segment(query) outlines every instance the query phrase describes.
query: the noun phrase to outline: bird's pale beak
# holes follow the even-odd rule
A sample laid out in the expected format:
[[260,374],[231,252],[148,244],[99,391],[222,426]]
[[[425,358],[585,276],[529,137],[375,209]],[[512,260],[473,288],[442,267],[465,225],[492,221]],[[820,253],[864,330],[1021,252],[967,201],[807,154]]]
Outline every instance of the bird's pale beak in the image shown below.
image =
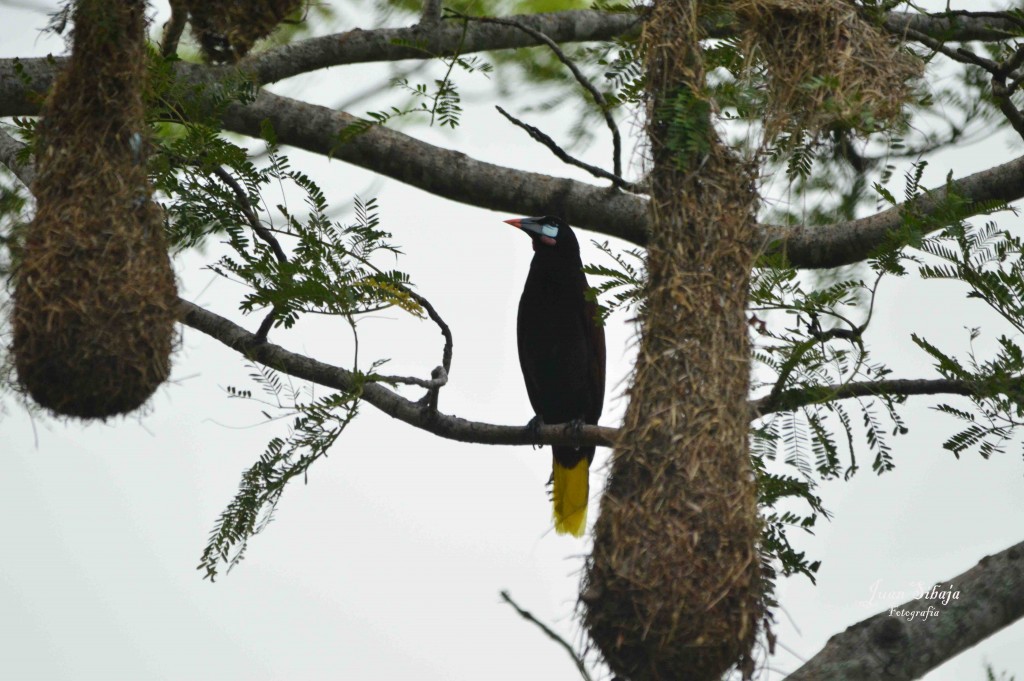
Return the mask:
[[504,222],[518,228],[522,229],[521,219],[518,218],[505,220],[502,222]]

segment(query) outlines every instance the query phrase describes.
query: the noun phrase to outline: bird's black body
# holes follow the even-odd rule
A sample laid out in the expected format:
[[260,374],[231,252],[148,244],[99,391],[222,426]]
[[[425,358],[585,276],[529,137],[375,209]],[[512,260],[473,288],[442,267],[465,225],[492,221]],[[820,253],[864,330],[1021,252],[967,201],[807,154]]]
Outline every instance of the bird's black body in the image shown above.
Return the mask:
[[[518,312],[517,335],[520,364],[533,411],[547,424],[578,422],[596,424],[602,412],[605,382],[605,349],[604,328],[598,320],[596,304],[586,298],[588,283],[583,272],[578,242],[569,226],[558,218],[544,217],[508,221],[529,233],[533,240],[535,253],[521,298]],[[559,520],[559,468],[574,469],[585,458],[588,464],[583,470],[583,495],[587,492],[586,475],[594,455],[594,447],[554,446],[556,527]],[[578,535],[583,529],[572,526],[567,531]],[[558,234],[552,238],[543,233],[545,228]]]

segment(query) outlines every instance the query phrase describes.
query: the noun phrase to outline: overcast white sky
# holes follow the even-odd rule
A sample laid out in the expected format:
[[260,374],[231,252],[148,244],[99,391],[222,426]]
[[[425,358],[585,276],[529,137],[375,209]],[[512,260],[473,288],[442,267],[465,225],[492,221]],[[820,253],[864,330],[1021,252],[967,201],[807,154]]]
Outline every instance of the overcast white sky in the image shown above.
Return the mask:
[[[185,328],[171,383],[159,390],[145,416],[89,426],[31,418],[11,405],[0,424],[0,670],[10,680],[230,679],[574,679],[578,673],[565,653],[498,600],[502,588],[573,642],[581,640],[573,613],[580,570],[590,543],[554,535],[544,485],[550,471],[550,452],[460,444],[429,436],[366,407],[326,459],[286,492],[274,525],[254,541],[242,567],[211,585],[195,569],[210,528],[237,488],[238,478],[284,424],[261,425],[260,405],[226,399],[225,386],[255,388],[240,357],[200,333]],[[814,654],[835,633],[903,599],[869,601],[873,590],[913,592],[916,584],[944,580],[1020,540],[1024,507],[1020,450],[984,462],[973,455],[958,461],[940,447],[953,425],[926,409],[933,402],[918,398],[903,411],[912,433],[894,441],[897,470],[880,478],[868,472],[820,489],[835,518],[801,544],[823,563],[816,588],[800,577],[780,583],[779,652],[769,663],[773,680]],[[507,215],[456,205],[391,181],[379,184],[358,168],[296,152],[292,163],[316,176],[336,206],[350,206],[353,194],[378,196],[383,223],[406,253],[399,262],[448,322],[456,338],[452,381],[441,393],[441,409],[474,420],[521,425],[532,416],[516,359],[514,332],[517,301],[532,253],[527,239],[501,222]],[[908,341],[913,331],[960,350],[969,326],[984,325],[988,339],[1004,331],[955,285],[886,280],[882,286],[872,338],[877,358],[896,366],[900,377],[932,377],[928,359]],[[456,133],[416,130],[416,135],[496,163],[583,179],[498,116],[484,79],[468,78],[465,123]],[[440,337],[433,325],[386,312],[361,324],[362,356],[391,357],[390,373],[426,375],[440,361]],[[984,663],[1024,676],[1024,628],[1018,623],[926,677],[936,681],[984,679]],[[36,32],[46,22],[42,1],[0,2],[0,57],[61,54],[62,42]],[[331,105],[380,78],[381,66],[342,67],[276,87],[276,91]],[[341,322],[308,319],[272,341],[344,366],[351,356],[350,334]],[[176,261],[183,296],[235,320],[240,288],[200,269],[204,259],[194,254]],[[617,425],[623,410],[623,381],[633,356],[633,330],[621,316],[608,326],[609,377],[604,425]],[[939,185],[950,168],[959,177],[1020,154],[1008,136],[935,158],[925,182]],[[608,452],[599,449],[592,486],[595,512]],[[602,130],[586,159],[603,165],[610,154]],[[549,116],[543,127],[557,137],[563,122]],[[1000,225],[1019,231],[1021,218],[1002,215]],[[586,246],[584,261],[602,257]]]

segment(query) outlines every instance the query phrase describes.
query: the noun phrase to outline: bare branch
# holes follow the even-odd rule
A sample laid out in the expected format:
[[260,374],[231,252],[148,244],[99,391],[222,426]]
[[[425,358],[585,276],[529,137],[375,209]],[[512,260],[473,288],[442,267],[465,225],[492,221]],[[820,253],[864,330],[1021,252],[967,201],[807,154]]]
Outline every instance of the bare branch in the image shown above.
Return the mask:
[[[790,263],[799,268],[827,268],[850,264],[867,259],[875,249],[884,244],[890,233],[901,226],[903,211],[911,210],[920,215],[931,215],[947,200],[950,190],[965,201],[963,217],[982,212],[985,203],[1004,201],[1008,203],[1024,197],[1024,155],[1008,162],[951,182],[949,187],[941,187],[908,203],[904,203],[864,218],[823,226],[800,225],[795,227],[761,226],[761,233],[771,250],[784,252]],[[971,210],[969,204],[981,204],[977,209]]]
[[[348,114],[263,92],[251,106],[231,106],[225,121],[230,130],[257,137],[264,118],[273,124],[281,143],[332,156],[452,200],[495,210],[529,213],[558,213],[574,225],[642,245],[646,243],[647,208],[645,198],[564,178],[516,170],[479,161],[466,155],[429,144],[390,129],[375,126],[340,146],[337,138],[341,130],[359,121]],[[905,203],[868,217],[827,226],[760,226],[760,235],[772,251],[783,251],[795,267],[810,268],[835,267],[862,261],[902,224],[902,211],[909,208]],[[953,182],[949,187],[969,204],[997,201],[1010,202],[1024,197],[1024,156]],[[943,187],[912,201],[909,207],[923,216],[935,212],[947,198],[949,189]],[[28,115],[38,112],[37,103],[23,105],[12,115]]]
[[[470,27],[463,40],[461,27],[440,21],[436,26],[365,30],[357,29],[344,33],[311,38],[251,55],[233,67],[200,67],[179,63],[178,69],[202,68],[212,73],[226,72],[241,68],[253,74],[260,83],[270,83],[301,74],[337,65],[422,58],[434,55],[451,56],[461,46],[461,54],[539,45],[537,39],[513,27],[481,24]],[[979,12],[954,12],[932,15],[913,13],[891,12],[885,26],[894,33],[901,33],[907,28],[947,41],[998,41],[1021,35],[1021,23],[1005,13]],[[509,18],[545,34],[557,43],[584,42],[630,36],[638,30],[640,19],[634,14],[591,10],[572,10],[564,12],[518,15]],[[44,93],[52,80],[52,66],[63,64],[64,58],[20,59],[35,92]],[[10,71],[16,59],[0,59],[0,106],[8,107],[25,94],[23,84]],[[736,35],[735,27],[719,26],[708,31],[711,39]]]
[[952,48],[946,46],[944,41],[932,38],[921,32],[906,26],[902,31],[906,36],[920,42],[927,47],[957,62],[978,66],[991,73],[999,68],[999,64],[992,60],[978,55],[964,47]]
[[[603,189],[582,182],[512,169],[478,161],[461,153],[437,147],[377,125],[339,146],[336,140],[343,129],[359,120],[347,114],[263,92],[251,106],[230,106],[225,119],[228,129],[258,137],[262,120],[271,121],[281,143],[332,156],[399,180],[439,196],[493,210],[559,214],[571,224],[642,245],[646,244],[647,199],[613,189]],[[769,251],[783,251],[795,267],[810,268],[838,267],[867,259],[903,223],[903,211],[910,209],[924,216],[935,212],[944,204],[951,189],[968,204],[1016,200],[1024,197],[1024,155],[1012,161],[969,176],[910,201],[868,217],[827,226],[759,226],[759,232]],[[964,205],[965,218],[971,213]]]
[[[261,91],[253,105],[229,107],[225,126],[236,132],[258,137],[263,119],[272,122],[281,143],[332,156],[449,199],[494,210],[528,213],[557,213],[576,226],[642,245],[646,244],[647,202],[643,197],[563,178],[516,170],[476,160],[464,154],[428,144],[394,130],[376,126],[341,145],[337,139],[341,131],[360,120],[348,114]],[[828,268],[859,262],[870,256],[902,223],[902,211],[910,208],[920,215],[932,214],[944,203],[950,188],[968,204],[998,201],[1010,202],[1024,197],[1024,156],[956,181],[919,198],[868,217],[827,226],[759,226],[760,235],[768,250],[784,252],[793,266],[800,268]],[[35,115],[41,99],[33,91],[52,82],[53,68],[42,60],[26,60],[22,66],[33,75],[31,91],[16,76],[10,60],[0,60],[0,115]],[[183,75],[208,73],[203,67],[184,70]],[[964,218],[971,214],[965,205]]]
[[534,624],[547,636],[561,646],[572,658],[584,681],[593,681],[589,673],[582,658],[578,655],[569,643],[549,627],[538,619],[531,613],[520,607],[511,597],[508,591],[501,591],[500,595],[503,601],[510,605],[521,617]]
[[[505,426],[470,421],[430,409],[421,402],[414,402],[377,383],[362,383],[362,398],[386,414],[438,436],[460,441],[499,445],[558,444],[613,446],[618,433],[617,429],[599,426],[584,426],[579,440],[574,439],[574,432],[560,425],[545,425],[536,430],[528,426]],[[338,390],[352,391],[360,382],[350,371],[286,350],[279,346],[266,342],[227,319],[186,301],[181,301],[180,319],[185,324],[214,338],[250,359],[287,374]],[[809,404],[874,395],[976,394],[979,386],[947,379],[898,380],[865,382],[801,390],[784,391],[774,405],[767,405],[764,398],[752,401],[749,406],[752,419],[774,412],[795,409]],[[408,382],[420,385],[418,378]],[[441,378],[436,369],[434,379]]]
[[438,407],[438,398],[440,388],[447,384],[450,372],[453,353],[453,337],[449,327],[429,301],[424,297],[408,288],[404,288],[405,292],[423,307],[429,317],[439,328],[445,341],[442,353],[442,365],[433,369],[431,381],[427,384],[418,383],[424,387],[428,388],[428,393],[418,402],[436,411]]
[[441,367],[437,367],[432,373],[432,378],[428,380],[415,377],[406,377],[390,375],[376,375],[372,376],[372,380],[385,383],[415,385],[431,390],[435,390],[447,384],[448,380],[447,374]]
[[[261,222],[246,193],[236,180],[225,170],[221,167],[215,167],[212,172],[233,190],[237,201],[251,228],[258,237],[269,245],[279,263],[288,263],[288,258],[276,237]],[[266,340],[275,320],[279,317],[276,305],[265,317],[258,328],[256,335],[260,340]]]
[[785,390],[751,402],[751,407],[755,418],[771,413],[794,410],[804,406],[860,397],[888,395],[893,396],[906,396],[940,394],[949,394],[967,396],[977,395],[983,386],[967,381],[951,379],[894,379],[890,380],[855,382],[832,386],[820,386]]
[[628,190],[634,189],[633,185],[622,178],[599,167],[581,161],[571,156],[556,144],[554,140],[537,128],[526,123],[508,114],[502,107],[495,105],[496,109],[507,119],[515,125],[523,129],[535,140],[543,144],[557,157],[565,163],[584,169],[596,177],[612,181],[615,186]]
[[576,65],[549,36],[518,21],[511,19],[480,17],[471,17],[462,15],[464,18],[479,22],[513,26],[526,33],[537,40],[544,43],[571,72],[579,84],[589,92],[600,109],[612,136],[613,144],[613,174],[618,177],[622,176],[621,160],[622,146],[620,134],[609,105],[600,90],[595,87]]
[[[479,24],[470,27],[463,41],[461,28],[450,21],[397,29],[354,30],[344,33],[308,39],[247,57],[237,66],[254,73],[260,83],[271,83],[303,73],[344,64],[423,58],[430,55],[452,56],[458,49],[462,54],[539,45],[538,39],[513,27]],[[587,10],[571,10],[563,12],[519,15],[510,18],[547,36],[557,43],[583,42],[629,36],[639,29],[639,18],[636,14]],[[952,13],[948,16],[892,12],[885,25],[896,33],[908,28],[948,41],[1003,40],[1020,34],[1021,30],[1007,15],[979,12]],[[709,37],[722,38],[735,35],[737,31],[730,25],[709,30]]]
[[258,237],[270,246],[277,260],[281,263],[288,263],[288,258],[276,237],[261,222],[244,190],[229,172],[220,167],[215,167],[212,172],[233,190],[236,196],[237,201],[251,228]]
[[176,54],[179,41],[188,19],[188,11],[186,3],[182,0],[170,0],[171,16],[168,21],[164,24],[160,47],[160,54],[165,57],[170,57]]
[[537,429],[526,426],[508,426],[469,421],[455,416],[444,414],[407,399],[379,383],[363,381],[350,371],[287,350],[275,344],[260,341],[255,335],[227,319],[182,299],[179,317],[184,324],[212,337],[249,359],[291,376],[343,391],[361,390],[362,399],[389,415],[420,429],[442,437],[459,441],[500,445],[517,445],[540,444],[612,446],[617,429],[598,426],[584,426],[578,439],[573,429],[558,425],[545,425]]
[[988,72],[992,78],[992,92],[1001,111],[1020,136],[1024,137],[1024,116],[1011,100],[1011,96],[1015,87],[1007,86],[1007,76],[1020,65],[1024,52],[1018,49],[1010,61],[1002,64],[988,58],[982,57],[963,47],[950,48],[943,41],[932,38],[917,30],[908,27],[903,29],[903,33],[940,54],[960,63],[977,66]]
[[422,7],[422,11],[420,19],[420,25],[430,25],[439,23],[441,19],[442,9],[442,0],[423,0]]
[[950,42],[987,41],[1000,41],[1015,37],[1019,37],[1024,29],[1020,20],[1009,12],[989,12],[951,11],[931,14],[896,12],[890,12],[885,22],[885,28],[898,35],[909,28],[921,33]]
[[788,677],[788,681],[864,681],[882,679],[893,681],[916,679],[1024,616],[1024,541],[997,554],[983,558],[970,570],[935,585],[935,590],[855,624],[831,638],[821,652]]
[[992,83],[992,93],[996,100],[1001,112],[1002,112],[1016,132],[1024,139],[1024,116],[1020,110],[1012,103],[1011,96],[1013,92],[1006,84],[1005,77],[993,76]]
[[[425,58],[531,46],[541,44],[538,39],[514,27],[473,23],[464,33],[462,23],[440,21],[436,23],[420,24],[408,28],[363,30],[357,29],[344,33],[308,39],[249,56],[238,64],[238,68],[253,73],[260,83],[270,83],[304,73],[343,64]],[[592,10],[572,10],[563,12],[519,15],[514,16],[516,21],[561,43],[607,40],[637,31],[639,21],[636,15],[625,13],[610,13]]]
[[462,153],[426,143],[392,129],[374,125],[343,143],[339,141],[344,130],[352,125],[365,126],[365,122],[348,114],[262,91],[251,105],[232,105],[226,111],[224,123],[232,131],[258,137],[264,120],[272,124],[280,143],[333,157],[410,184],[437,196],[494,210],[518,212],[525,214],[558,214],[572,224],[606,233],[638,243],[644,243],[647,218],[646,200],[613,188],[604,188],[573,180],[517,170],[476,160]]

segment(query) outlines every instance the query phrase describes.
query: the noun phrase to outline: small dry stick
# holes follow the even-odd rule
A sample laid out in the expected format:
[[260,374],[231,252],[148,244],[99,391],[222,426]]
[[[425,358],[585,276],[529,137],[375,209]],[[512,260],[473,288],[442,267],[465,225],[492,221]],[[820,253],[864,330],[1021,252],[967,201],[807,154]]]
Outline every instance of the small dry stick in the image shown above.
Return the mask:
[[554,140],[537,128],[517,119],[508,113],[501,107],[496,105],[495,108],[509,121],[525,130],[532,138],[548,147],[556,157],[568,164],[582,168],[596,177],[609,180],[617,187],[628,190],[634,190],[635,186],[620,177],[601,168],[581,161],[570,155],[557,145]]
[[602,94],[567,56],[561,49],[558,44],[545,34],[521,23],[513,20],[487,17],[474,17],[463,15],[459,15],[466,19],[515,27],[547,45],[554,53],[562,63],[566,65],[580,84],[591,94],[601,110],[613,138],[613,163],[615,176],[621,177],[621,137],[617,126],[611,113],[611,108]]
[[[288,258],[276,237],[261,223],[247,195],[241,186],[230,173],[218,166],[213,169],[213,173],[232,189],[237,198],[239,205],[255,234],[269,245],[275,256],[280,263],[288,263]],[[255,335],[261,341],[265,341],[274,322],[277,317],[277,309],[272,309],[262,321]]]
[[503,600],[515,609],[520,616],[539,627],[546,635],[565,649],[572,658],[582,677],[587,681],[593,681],[582,659],[574,650],[571,645],[555,632],[530,613],[522,608],[512,599],[507,591],[501,591],[500,595]]

